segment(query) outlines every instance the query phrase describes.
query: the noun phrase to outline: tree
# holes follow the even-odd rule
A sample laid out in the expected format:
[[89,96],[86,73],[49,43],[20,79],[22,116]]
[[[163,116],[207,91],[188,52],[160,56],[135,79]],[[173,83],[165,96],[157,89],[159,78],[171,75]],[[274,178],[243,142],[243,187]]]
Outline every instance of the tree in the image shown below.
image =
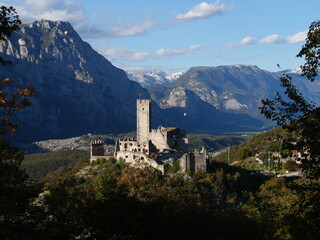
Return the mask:
[[[21,24],[21,22],[18,15],[13,7],[9,7],[1,6],[0,9],[0,41],[6,41],[7,37],[10,37],[12,33],[13,32],[19,29],[19,24]],[[0,57],[0,64],[4,65],[8,65],[12,63],[11,62],[3,59],[4,58]]]
[[[13,134],[17,129],[18,123],[12,121],[10,117],[15,111],[19,111],[30,105],[28,98],[34,95],[32,87],[25,87],[16,89],[8,88],[12,83],[11,79],[6,78],[0,82],[0,230],[1,228],[0,234],[1,238],[16,238],[15,234],[18,233],[13,229],[17,229],[22,215],[25,214],[30,195],[29,188],[26,183],[27,176],[24,171],[20,169],[21,163],[23,159],[23,155],[19,152],[17,148],[11,146],[3,137],[7,134]],[[18,29],[20,22],[19,17],[13,7],[0,6],[0,41],[6,41],[7,38],[11,36],[12,32]],[[11,64],[10,61],[7,61],[0,57],[0,64],[5,65]]]
[[[10,120],[9,118],[15,111],[19,111],[30,105],[29,97],[35,95],[33,90],[30,86],[19,88],[14,90],[7,88],[12,85],[12,81],[10,78],[6,78],[0,82],[0,110],[1,108],[0,117],[0,137],[8,133],[10,134],[14,133],[17,129],[18,124]],[[0,41],[6,41],[11,35],[15,31],[19,29],[19,25],[21,22],[18,15],[13,7],[0,6]],[[12,64],[11,62],[4,59],[0,56],[0,64],[4,66]]]
[[[301,94],[292,82],[292,78],[287,74],[283,74],[280,79],[286,98],[283,98],[278,92],[273,100],[267,99],[262,101],[261,113],[265,115],[266,118],[271,119],[276,122],[290,133],[298,135],[296,147],[309,154],[302,158],[302,163],[301,167],[306,176],[313,178],[320,178],[320,109],[313,102],[309,103]],[[305,57],[305,64],[301,66],[302,76],[306,76],[308,80],[313,81],[318,75],[318,71],[320,64],[320,21],[315,21],[310,25],[305,45],[302,48],[297,57]],[[289,147],[293,148],[289,141],[285,143]]]

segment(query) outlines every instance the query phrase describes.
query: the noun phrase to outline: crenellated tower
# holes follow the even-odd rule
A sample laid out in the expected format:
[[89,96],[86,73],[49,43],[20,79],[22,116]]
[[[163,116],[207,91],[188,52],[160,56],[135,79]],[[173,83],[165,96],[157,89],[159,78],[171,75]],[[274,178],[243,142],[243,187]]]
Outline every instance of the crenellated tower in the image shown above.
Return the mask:
[[137,142],[140,143],[146,142],[149,140],[149,136],[151,131],[151,100],[149,99],[137,99]]

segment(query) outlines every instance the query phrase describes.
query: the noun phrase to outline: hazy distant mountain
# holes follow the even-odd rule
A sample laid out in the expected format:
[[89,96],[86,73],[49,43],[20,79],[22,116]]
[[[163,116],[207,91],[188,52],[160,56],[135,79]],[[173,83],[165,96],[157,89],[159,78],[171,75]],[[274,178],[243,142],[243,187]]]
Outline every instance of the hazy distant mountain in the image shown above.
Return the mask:
[[284,73],[289,75],[292,79],[292,81],[302,94],[304,98],[308,100],[309,102],[313,101],[312,102],[316,103],[317,106],[320,106],[320,85],[319,78],[318,78],[313,82],[309,81],[306,77],[300,75],[302,73],[300,68],[296,68],[298,69],[292,69],[274,73],[279,80],[281,76]]
[[[155,85],[148,88],[151,97],[164,109],[171,108],[184,103],[180,101],[179,93],[177,95],[178,90],[185,89],[191,91],[202,100],[219,110],[223,112],[248,114],[263,121],[265,119],[260,115],[259,106],[261,106],[261,99],[273,98],[276,92],[282,92],[283,90],[280,86],[280,73],[274,73],[263,70],[253,65],[231,65],[229,66],[207,67],[195,67],[191,68],[179,78],[175,82],[163,85]],[[319,95],[320,89],[319,85],[309,82],[296,73],[290,73],[296,80],[294,81],[302,92],[306,95],[309,100],[319,100]]]
[[179,72],[167,75],[165,72],[161,71],[157,72],[158,71],[152,71],[148,73],[139,72],[129,73],[128,74],[128,78],[139,83],[140,85],[144,87],[148,87],[152,86],[156,84],[163,84],[174,81],[175,80],[179,78],[183,73],[184,72]]

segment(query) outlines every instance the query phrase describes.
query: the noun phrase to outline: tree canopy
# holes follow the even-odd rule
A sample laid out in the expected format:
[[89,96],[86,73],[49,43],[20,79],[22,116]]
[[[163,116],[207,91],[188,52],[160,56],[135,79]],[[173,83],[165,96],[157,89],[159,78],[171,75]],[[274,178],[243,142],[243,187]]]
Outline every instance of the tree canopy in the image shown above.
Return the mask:
[[[292,77],[287,74],[283,74],[280,79],[281,85],[284,89],[285,97],[282,97],[280,93],[277,93],[275,98],[270,100],[271,99],[262,100],[261,113],[265,115],[266,118],[271,119],[291,133],[297,134],[298,138],[297,137],[296,147],[302,151],[307,153],[305,157],[303,157],[301,167],[306,176],[313,178],[320,178],[320,108],[316,106],[316,103],[306,101],[302,95],[292,82]],[[306,76],[309,81],[314,81],[318,75],[318,71],[320,64],[320,21],[315,21],[310,25],[305,44],[303,46],[297,57],[304,57],[305,61],[304,65],[301,66],[302,76]],[[285,143],[289,146],[290,142]]]
[[[20,153],[17,148],[11,146],[3,137],[7,134],[13,134],[17,129],[18,123],[12,121],[10,117],[15,111],[19,111],[30,105],[29,97],[34,96],[32,87],[24,87],[16,89],[7,87],[12,84],[12,80],[4,77],[4,80],[0,81],[0,230],[7,233],[11,232],[17,225],[21,216],[25,214],[29,202],[30,194],[30,188],[26,185],[27,176],[24,171],[20,169],[21,163],[23,159],[23,154]],[[13,7],[0,6],[0,41],[6,41],[7,37],[11,36],[12,32],[18,29],[20,22],[19,17]],[[0,64],[4,66],[12,63],[0,57]]]

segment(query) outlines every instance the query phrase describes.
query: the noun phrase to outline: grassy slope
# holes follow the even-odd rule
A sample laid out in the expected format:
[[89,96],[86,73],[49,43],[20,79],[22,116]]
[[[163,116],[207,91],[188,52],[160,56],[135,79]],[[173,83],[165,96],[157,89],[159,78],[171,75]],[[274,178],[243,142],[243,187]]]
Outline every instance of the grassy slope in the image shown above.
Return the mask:
[[64,165],[74,166],[78,160],[82,158],[86,159],[90,158],[88,152],[81,150],[69,150],[67,151],[61,150],[59,151],[26,155],[25,159],[22,163],[22,167],[30,177],[33,180],[39,181],[40,180],[47,176],[48,173],[51,172]]
[[245,136],[217,136],[205,134],[190,134],[188,135],[189,141],[189,150],[192,151],[197,148],[197,149],[201,149],[203,145],[207,151],[207,152],[211,152],[216,151],[222,148],[224,148],[230,146],[237,145],[245,141],[251,137]]

